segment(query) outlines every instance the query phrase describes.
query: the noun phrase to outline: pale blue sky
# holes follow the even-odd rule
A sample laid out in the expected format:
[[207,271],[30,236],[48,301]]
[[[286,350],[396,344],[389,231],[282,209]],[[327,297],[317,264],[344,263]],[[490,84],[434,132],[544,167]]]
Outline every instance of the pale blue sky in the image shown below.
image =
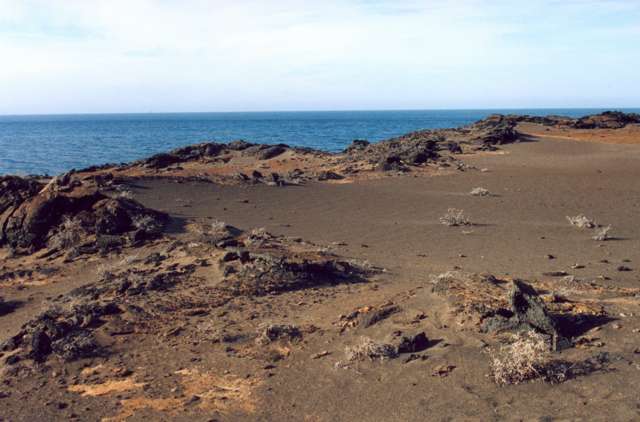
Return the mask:
[[639,107],[640,99],[640,0],[455,0],[295,0],[0,0],[0,114],[117,112],[380,109],[580,107]]

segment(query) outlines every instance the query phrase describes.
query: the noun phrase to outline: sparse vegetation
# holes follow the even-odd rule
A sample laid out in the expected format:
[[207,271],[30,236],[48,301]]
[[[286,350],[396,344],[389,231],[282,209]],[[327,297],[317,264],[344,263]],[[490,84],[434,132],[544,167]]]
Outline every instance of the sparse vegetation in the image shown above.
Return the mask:
[[52,236],[49,240],[48,245],[53,249],[63,250],[77,245],[82,239],[83,229],[79,220],[65,217],[59,227],[59,231]]
[[606,226],[598,227],[592,239],[598,241],[605,241],[611,239],[609,233],[612,227],[610,225]]
[[124,189],[125,190],[121,190],[117,193],[116,198],[128,199],[130,200],[134,199],[134,196],[132,191]]
[[147,233],[155,233],[159,231],[161,227],[157,223],[153,217],[149,215],[142,215],[135,217],[132,221],[133,226],[137,229],[141,230]]
[[612,227],[610,225],[604,226],[597,224],[593,219],[589,218],[582,214],[572,217],[566,217],[570,224],[581,229],[595,229],[595,233],[592,237],[593,240],[600,241],[605,241],[611,239],[609,233]]
[[569,216],[566,217],[570,224],[581,229],[592,229],[597,227],[595,221],[589,218],[582,214],[573,217]]
[[290,341],[302,338],[301,330],[297,326],[289,324],[267,324],[259,327],[256,343],[260,345],[266,345],[277,340],[284,339]]
[[396,347],[390,344],[376,342],[367,337],[362,337],[359,343],[353,346],[348,346],[346,349],[346,357],[348,361],[373,360],[383,360],[397,357],[398,353]]
[[491,358],[491,364],[492,374],[495,382],[500,385],[517,384],[541,377],[545,372],[545,366],[550,363],[550,347],[546,338],[542,335],[532,331],[528,331],[514,335],[513,342],[500,348],[498,352],[493,354]]
[[264,228],[255,228],[248,232],[247,238],[245,242],[249,245],[256,246],[260,246],[271,239],[272,235]]
[[227,225],[225,222],[218,220],[214,220],[211,224],[211,231],[215,233],[223,231],[227,229]]
[[449,226],[467,226],[472,224],[468,218],[468,217],[464,215],[464,211],[460,209],[453,208],[449,208],[446,214],[440,218],[440,223]]
[[480,187],[476,187],[471,190],[470,195],[475,196],[490,196],[490,192],[486,188]]

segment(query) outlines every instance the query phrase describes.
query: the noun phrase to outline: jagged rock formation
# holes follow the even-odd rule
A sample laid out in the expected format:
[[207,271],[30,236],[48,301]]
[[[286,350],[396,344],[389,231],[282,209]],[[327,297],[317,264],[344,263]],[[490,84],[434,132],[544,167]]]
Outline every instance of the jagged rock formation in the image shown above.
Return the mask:
[[470,149],[484,149],[490,146],[510,143],[518,140],[518,135],[515,129],[517,123],[501,115],[493,115],[466,127],[455,129],[426,130],[413,132],[402,136],[373,144],[363,140],[355,140],[344,152],[347,160],[356,161],[365,161],[376,164],[375,169],[379,171],[408,171],[413,166],[418,166],[427,163],[445,162],[458,154]]
[[75,247],[101,247],[116,243],[137,243],[158,234],[168,217],[162,213],[148,209],[131,199],[124,197],[108,197],[92,181],[82,181],[67,174],[53,179],[45,186],[39,182],[12,177],[3,179],[0,185],[3,190],[2,201],[0,205],[0,246],[7,246],[20,253],[32,253],[46,247],[57,250],[63,250]]
[[615,111],[609,111],[595,115],[586,116],[576,120],[572,126],[579,129],[619,129],[624,127],[629,124],[640,124],[640,114],[633,113],[629,114]]
[[462,325],[471,325],[483,332],[492,332],[532,330],[549,336],[555,349],[567,344],[566,340],[594,322],[607,317],[604,311],[577,301],[568,302],[552,296],[545,302],[536,289],[522,280],[501,280],[491,275],[478,275],[453,271],[436,276],[433,281],[433,292],[440,295],[449,302],[453,313]]
[[589,115],[579,118],[572,118],[564,116],[557,116],[553,115],[545,116],[513,115],[502,116],[505,120],[518,123],[522,122],[539,124],[547,126],[552,126],[565,127],[577,129],[620,129],[630,124],[640,124],[640,114],[634,113],[627,113],[616,111],[606,111],[599,114]]
[[130,264],[110,267],[101,273],[98,280],[54,299],[48,308],[23,326],[20,331],[0,346],[0,351],[9,354],[6,363],[13,365],[23,362],[41,363],[55,357],[63,362],[109,354],[109,337],[144,327],[147,332],[158,330],[165,332],[184,326],[179,316],[192,309],[211,309],[221,306],[238,297],[252,297],[279,294],[295,290],[312,289],[322,286],[363,282],[376,273],[379,269],[334,255],[306,242],[272,235],[263,230],[243,231],[221,223],[216,223],[210,227],[199,229],[193,240],[199,245],[198,256],[217,257],[218,265],[212,265],[194,255],[187,242],[175,241],[161,253],[153,253]]
[[288,151],[304,154],[323,155],[327,153],[325,153],[307,148],[291,147],[285,144],[278,144],[274,145],[250,143],[242,140],[238,140],[227,143],[204,143],[192,145],[176,149],[167,153],[157,154],[146,159],[140,160],[132,163],[133,166],[140,165],[149,168],[157,169],[167,167],[171,165],[193,161],[215,159],[231,152],[239,153],[240,156],[247,158],[254,158],[258,160],[268,160],[279,156]]
[[141,178],[155,178],[160,177],[234,184],[267,184],[277,186],[304,183],[310,181],[331,181],[389,172],[403,172],[424,169],[430,165],[447,167],[453,165],[461,167],[455,155],[480,149],[493,149],[493,146],[518,141],[518,135],[515,130],[516,122],[498,114],[463,128],[417,131],[406,135],[375,143],[357,139],[341,153],[332,153],[306,148],[293,147],[283,144],[272,145],[251,143],[240,140],[227,143],[204,143],[188,146],[123,165],[91,167],[77,172],[88,178],[94,178],[97,184]]

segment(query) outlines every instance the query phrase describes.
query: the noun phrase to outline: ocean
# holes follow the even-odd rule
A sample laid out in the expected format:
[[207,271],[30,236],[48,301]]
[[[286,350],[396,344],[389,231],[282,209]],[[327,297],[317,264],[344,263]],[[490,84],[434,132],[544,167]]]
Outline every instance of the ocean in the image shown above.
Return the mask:
[[[469,124],[493,113],[513,113],[539,115],[558,114],[575,117],[600,112],[605,109],[552,109],[504,110],[460,110],[277,112],[200,113],[55,115],[0,116],[0,174],[45,174],[52,175],[97,164],[127,162],[181,146],[207,141],[226,142],[237,139],[260,143],[283,143],[332,151],[342,150],[355,139],[378,141],[416,130],[453,127]],[[639,112],[637,108],[622,111]]]

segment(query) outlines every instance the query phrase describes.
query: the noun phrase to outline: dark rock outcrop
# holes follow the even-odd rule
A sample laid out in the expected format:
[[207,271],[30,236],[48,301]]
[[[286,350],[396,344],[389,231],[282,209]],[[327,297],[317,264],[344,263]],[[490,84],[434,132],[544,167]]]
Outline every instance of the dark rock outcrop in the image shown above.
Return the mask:
[[17,351],[9,363],[13,364],[26,360],[43,362],[53,357],[68,361],[103,355],[109,352],[106,347],[100,340],[100,331],[105,332],[104,327],[125,315],[133,321],[126,324],[132,325],[138,320],[149,319],[149,312],[159,307],[154,301],[162,299],[162,295],[186,279],[194,270],[194,266],[185,266],[175,271],[168,271],[151,273],[128,270],[117,275],[106,273],[101,280],[76,289],[65,295],[55,299],[49,308],[22,326],[19,332],[0,345],[0,351],[6,352]]
[[221,287],[233,295],[262,296],[269,294],[275,294],[312,287],[335,284],[342,282],[350,283],[363,281],[367,271],[346,260],[340,260],[332,256],[310,260],[267,254],[248,253],[246,261],[241,263],[239,268],[231,267],[232,271],[225,271],[226,279]]
[[514,280],[509,295],[509,300],[513,314],[512,320],[519,325],[526,325],[536,330],[549,335],[558,336],[557,324],[548,312],[544,304],[533,287],[526,283],[520,280]]
[[41,186],[26,182],[10,182],[24,187],[19,194],[14,190],[3,203],[7,205],[0,217],[0,246],[6,245],[19,252],[32,253],[47,246],[61,248],[82,244],[88,241],[95,242],[102,236],[126,236],[128,241],[134,243],[158,234],[168,218],[165,214],[146,208],[134,200],[123,197],[111,198],[100,192],[94,184],[85,183],[65,177],[53,179],[46,187],[36,191]]
[[24,326],[20,332],[2,345],[0,350],[11,351],[19,348],[23,350],[23,356],[38,362],[45,361],[52,354],[56,355],[67,361],[71,361],[84,357],[93,356],[99,349],[98,343],[92,334],[92,329],[99,325],[103,316],[120,312],[119,308],[111,303],[102,304],[95,302],[86,302],[78,305],[65,307],[52,307],[35,318]]
[[420,332],[415,334],[404,334],[396,338],[392,343],[396,346],[398,354],[409,353],[413,353],[420,352],[428,348],[429,344],[429,340],[424,332]]
[[578,129],[619,129],[631,124],[640,124],[640,114],[634,113],[627,113],[616,111],[606,111],[599,114],[589,115],[579,118],[574,118],[563,116],[552,115],[544,116],[516,115],[510,115],[502,116],[505,120],[517,123],[524,122],[551,126],[566,127]]
[[341,175],[337,173],[330,171],[323,171],[317,174],[317,180],[321,181],[334,180],[340,180],[345,178]]
[[369,142],[370,141],[357,139],[352,141],[351,145],[346,148],[343,152],[348,153],[363,150],[367,148],[371,143]]
[[264,146],[257,154],[258,159],[263,160],[267,160],[278,156],[286,152],[290,147],[284,144],[278,144],[280,145],[268,146]]
[[382,171],[407,171],[409,166],[421,165],[431,161],[437,161],[440,157],[439,150],[445,146],[438,145],[437,139],[426,138],[424,139],[395,139],[372,144],[357,141],[345,150],[348,159],[355,161],[363,160],[375,165],[377,170]]
[[[211,157],[217,157],[228,145],[213,143],[203,143],[188,146],[176,149],[167,153],[161,153],[133,163],[133,165],[139,164],[151,168],[163,168],[178,163],[196,160]],[[244,141],[235,141],[239,143]],[[240,146],[234,144],[235,147]]]
[[445,155],[459,154],[464,152],[463,145],[468,145],[476,148],[487,148],[494,145],[499,145],[518,141],[519,135],[515,129],[517,121],[502,115],[492,115],[485,119],[463,128],[416,131],[399,137],[372,144],[367,141],[355,140],[344,152],[348,161],[364,161],[373,164],[378,171],[408,171],[414,166],[419,166],[429,163],[435,163],[446,159]]
[[18,206],[26,200],[36,195],[44,186],[43,184],[35,180],[14,176],[4,176],[0,178],[0,216],[10,208],[14,208]]
[[540,333],[548,335],[552,338],[552,342],[554,349],[558,347],[558,342],[562,337],[559,331],[558,324],[554,318],[548,311],[538,294],[532,286],[520,280],[514,280],[510,289],[508,299],[510,307],[509,309],[500,310],[494,315],[485,319],[483,322],[484,329],[490,332],[494,331],[515,330],[533,330]]
[[285,144],[255,144],[240,140],[227,143],[218,143],[212,142],[197,144],[179,148],[166,153],[157,154],[145,159],[139,160],[132,163],[128,166],[140,166],[155,169],[161,169],[174,165],[188,162],[214,159],[225,155],[230,152],[239,152],[242,156],[253,157],[259,160],[268,160],[276,157],[288,151],[293,151],[311,153],[315,152],[320,153],[306,148],[293,148]]
[[227,297],[243,296],[260,296],[341,283],[355,283],[365,281],[369,275],[377,273],[379,269],[363,265],[357,262],[341,258],[333,254],[320,251],[292,252],[287,244],[287,239],[272,235],[264,230],[255,230],[235,236],[236,231],[230,230],[225,240],[217,243],[217,247],[225,247],[228,252],[223,255],[220,264],[224,279],[219,288]]
[[515,128],[518,123],[504,115],[496,114],[475,123],[468,127],[469,136],[474,143],[493,145],[500,145],[514,142],[518,140],[518,134]]
[[581,118],[574,122],[572,126],[579,129],[619,129],[631,124],[640,124],[640,114],[632,113],[629,114],[617,111],[607,111],[600,114],[587,116]]

